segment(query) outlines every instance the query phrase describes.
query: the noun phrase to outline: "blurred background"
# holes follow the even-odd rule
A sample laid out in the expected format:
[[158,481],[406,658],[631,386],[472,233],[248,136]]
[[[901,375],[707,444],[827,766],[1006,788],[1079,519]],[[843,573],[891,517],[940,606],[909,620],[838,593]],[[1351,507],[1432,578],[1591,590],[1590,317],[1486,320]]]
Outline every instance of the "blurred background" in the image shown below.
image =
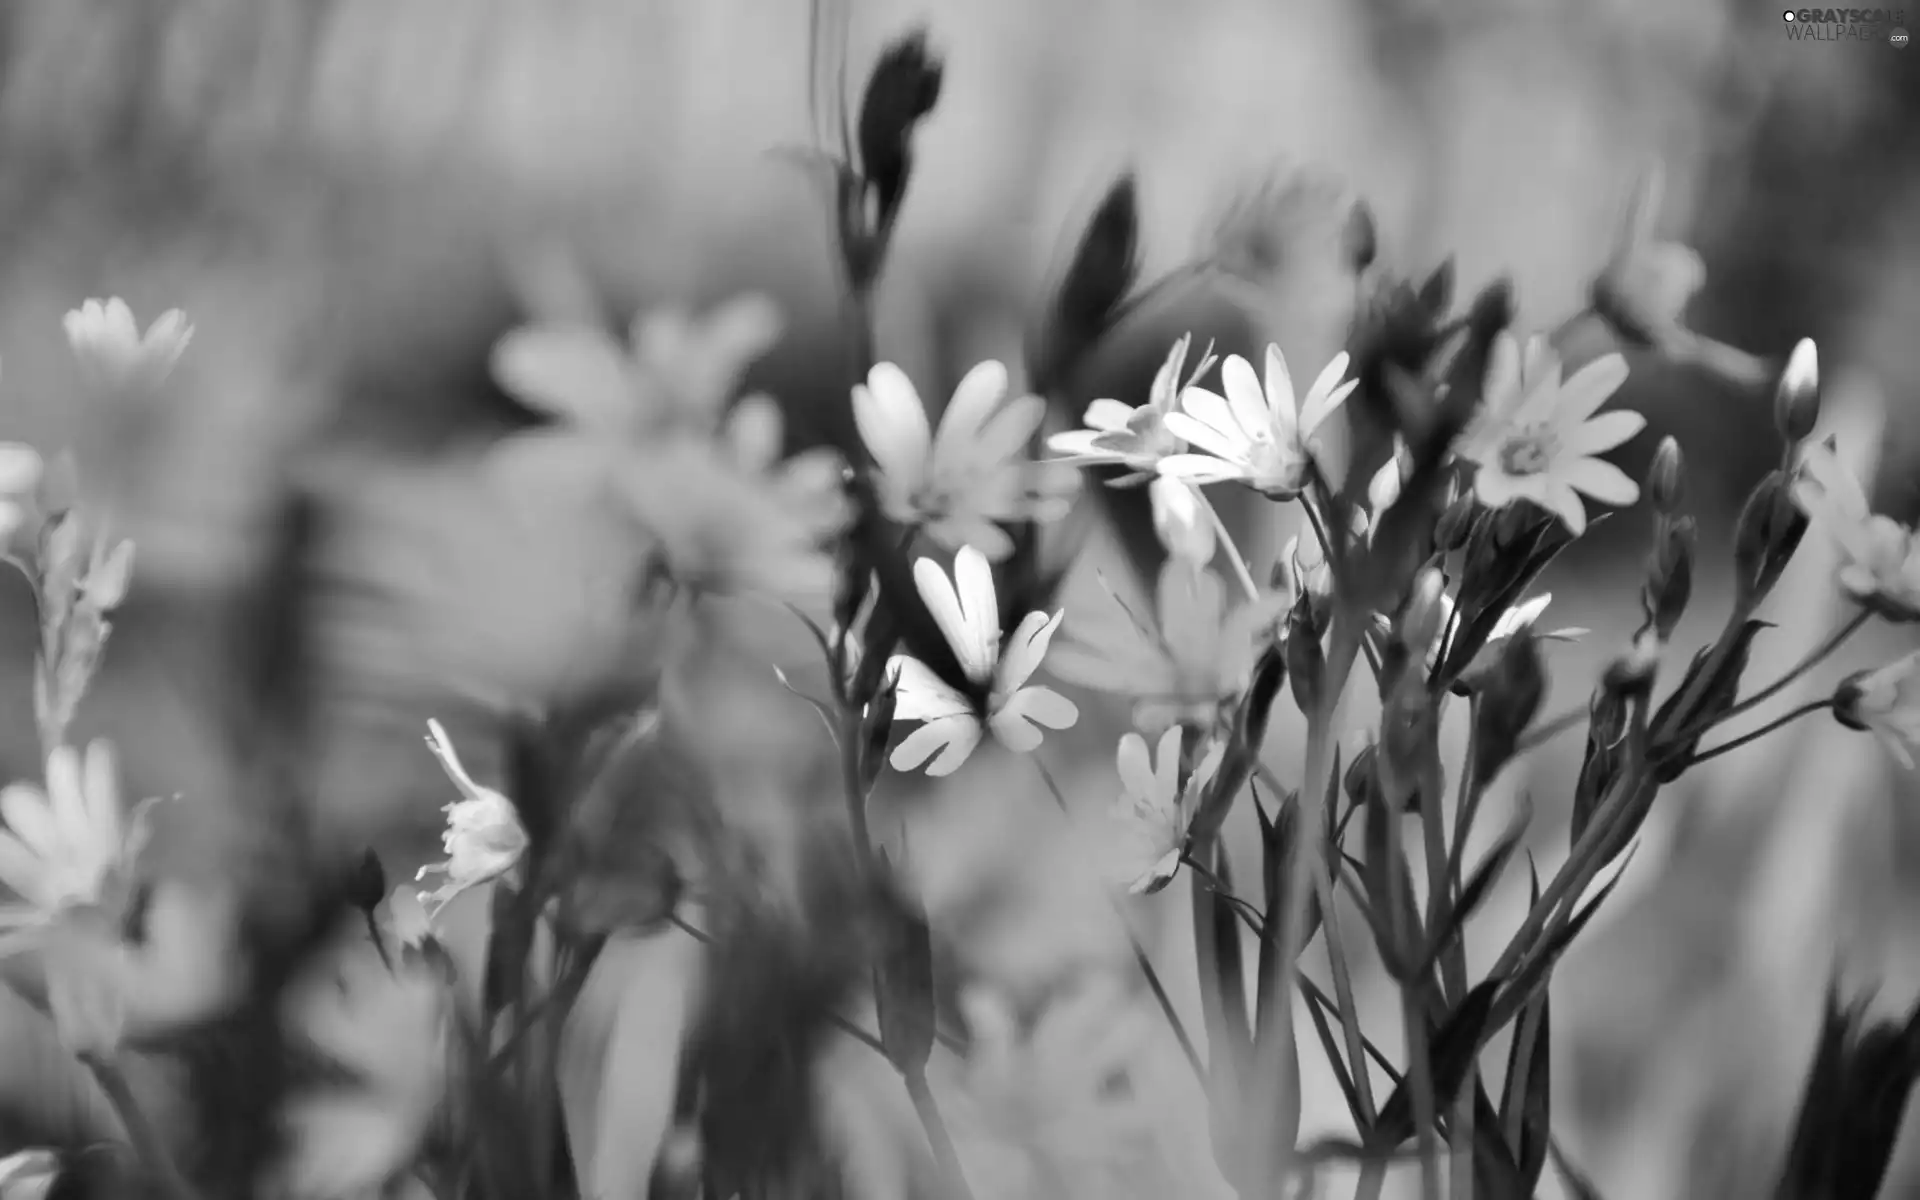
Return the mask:
[[[612,320],[656,304],[704,307],[747,289],[777,297],[789,328],[748,382],[779,396],[802,443],[846,429],[847,346],[823,192],[785,151],[812,145],[809,5],[789,0],[9,0],[0,24],[0,437],[75,448],[84,478],[140,549],[135,585],[84,726],[120,741],[134,792],[184,792],[224,830],[254,803],[233,762],[234,716],[294,695],[313,710],[312,790],[404,864],[431,858],[444,782],[418,740],[426,717],[480,730],[493,689],[565,675],[582,649],[552,635],[611,548],[539,520],[541,498],[487,494],[465,468],[477,446],[527,420],[488,380],[491,344],[572,283],[544,266],[573,261]],[[1418,277],[1453,255],[1462,294],[1511,276],[1525,327],[1550,327],[1581,309],[1640,171],[1663,166],[1668,194],[1659,233],[1699,249],[1708,276],[1688,315],[1696,330],[1776,362],[1799,336],[1818,338],[1824,375],[1880,458],[1879,503],[1904,520],[1920,514],[1913,470],[1920,445],[1920,53],[1876,43],[1787,41],[1777,11],[1714,0],[1519,3],[1515,0],[849,0],[851,89],[885,40],[922,23],[948,65],[880,292],[879,353],[906,366],[932,404],[979,358],[1019,359],[1023,336],[1090,209],[1119,170],[1138,173],[1148,275],[1192,257],[1234,193],[1275,170],[1322,173],[1367,199],[1378,222],[1382,270]],[[1806,728],[1668,790],[1607,926],[1570,960],[1556,985],[1559,1113],[1569,1146],[1610,1196],[1734,1195],[1749,1149],[1776,1146],[1796,1095],[1828,969],[1836,959],[1901,1007],[1920,989],[1920,844],[1910,783],[1840,729]],[[1696,601],[1675,658],[1723,619],[1725,544],[1745,489],[1776,461],[1768,395],[1641,358],[1619,402],[1651,418],[1621,462],[1636,475],[1664,432],[1686,447],[1703,551]],[[1243,352],[1269,337],[1316,364],[1338,347],[1351,312],[1328,230],[1309,221],[1283,237],[1275,304],[1253,322],[1209,296],[1165,308],[1088,389],[1136,402],[1171,338],[1190,329]],[[198,329],[165,403],[122,412],[82,407],[60,314],[90,295],[124,295],[144,321],[178,305]],[[1644,522],[1628,513],[1556,569],[1551,626],[1595,631],[1554,660],[1553,712],[1576,703],[1633,627]],[[1818,564],[1803,563],[1770,612],[1753,679],[1769,677],[1823,637],[1835,611]],[[35,774],[26,596],[7,584],[4,662],[19,702],[0,723],[0,762],[11,779]],[[1123,712],[1087,701],[1092,718],[1051,752],[1069,790],[1099,802]],[[1577,733],[1543,753],[1532,779],[1540,852],[1561,854]],[[1133,913],[1179,981],[1184,891],[1176,888]],[[1103,534],[1068,587],[1068,611],[1088,598],[1117,538]],[[238,852],[227,840],[183,836],[173,852],[212,870]],[[1910,648],[1892,633],[1854,643],[1862,663]],[[1272,751],[1284,777],[1299,730],[1283,721]],[[1254,559],[1271,562],[1287,529],[1248,542]]]

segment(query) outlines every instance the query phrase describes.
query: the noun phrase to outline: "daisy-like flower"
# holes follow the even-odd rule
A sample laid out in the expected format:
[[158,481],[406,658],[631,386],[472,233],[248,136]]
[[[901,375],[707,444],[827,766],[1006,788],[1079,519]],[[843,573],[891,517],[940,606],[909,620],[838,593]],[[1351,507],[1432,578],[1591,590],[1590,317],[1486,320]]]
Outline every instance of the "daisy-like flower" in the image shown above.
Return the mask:
[[117,904],[127,871],[147,838],[150,801],[143,802],[130,814],[122,814],[113,753],[104,740],[90,743],[84,755],[69,746],[58,747],[49,755],[45,789],[30,783],[16,783],[0,791],[0,816],[6,823],[0,831],[0,881],[20,899],[16,905],[0,907],[0,947],[32,937],[73,911]]
[[500,792],[479,786],[466,771],[443,727],[437,720],[429,720],[428,747],[463,797],[443,807],[447,820],[442,839],[447,861],[419,868],[415,881],[422,881],[435,874],[447,880],[439,889],[421,893],[419,898],[430,919],[460,893],[506,874],[517,866],[528,845],[528,837],[512,802]]
[[1826,527],[1839,546],[1844,559],[1838,570],[1838,583],[1847,594],[1892,622],[1920,621],[1920,541],[1911,530],[1885,515],[1872,513],[1864,489],[1830,445],[1822,444],[1806,448],[1792,492],[1797,505],[1813,520]]
[[1280,592],[1230,606],[1226,586],[1218,575],[1173,558],[1163,566],[1156,588],[1156,621],[1143,620],[1115,595],[1109,608],[1073,617],[1068,642],[1054,650],[1049,670],[1063,681],[1135,700],[1133,724],[1150,737],[1177,723],[1211,726],[1245,691],[1254,662],[1290,606],[1291,598]]
[[634,318],[624,343],[597,325],[557,323],[524,326],[504,336],[492,355],[492,374],[502,389],[529,407],[561,419],[580,430],[628,438],[664,424],[704,433],[712,432],[747,365],[770,349],[782,332],[779,312],[768,298],[749,294],[734,299],[701,316],[675,310],[644,311]]
[[90,299],[64,316],[64,328],[74,355],[90,384],[112,389],[158,385],[168,376],[193,337],[194,329],[181,309],[167,310],[142,333],[128,305],[118,297],[105,300]]
[[1211,517],[1204,508],[1205,502],[1190,483],[1170,477],[1160,477],[1148,486],[1154,527],[1164,548],[1173,556],[1198,567],[1205,567],[1211,563],[1217,548],[1217,533]]
[[873,484],[881,509],[891,521],[919,528],[935,541],[953,550],[971,545],[993,562],[1006,558],[1014,544],[999,524],[1031,520],[1049,523],[1064,516],[1078,476],[1056,463],[1033,463],[1025,449],[1045,418],[1045,403],[1039,396],[1020,396],[1007,403],[1008,374],[1004,364],[990,360],[976,365],[961,379],[935,433],[915,387],[905,372],[891,362],[875,364],[866,383],[853,388],[853,409],[859,433],[874,461]]
[[1626,361],[1618,354],[1603,355],[1563,380],[1561,362],[1544,338],[1534,338],[1523,353],[1511,334],[1502,333],[1492,346],[1484,393],[1484,407],[1464,435],[1457,452],[1477,465],[1474,487],[1482,504],[1497,509],[1524,498],[1557,515],[1577,537],[1588,522],[1582,494],[1609,505],[1630,505],[1639,498],[1639,486],[1620,469],[1596,456],[1618,447],[1640,432],[1646,421],[1639,413],[1621,410],[1595,414],[1627,378]]
[[1835,718],[1848,727],[1873,733],[1904,766],[1913,770],[1920,747],[1920,652],[1914,652],[1883,666],[1851,675],[1838,686],[1832,699]]
[[1226,742],[1217,738],[1184,783],[1179,779],[1183,731],[1177,724],[1164,731],[1151,758],[1146,741],[1139,733],[1128,733],[1119,742],[1116,760],[1123,791],[1113,815],[1118,823],[1118,843],[1114,866],[1119,882],[1133,894],[1146,894],[1163,888],[1177,874],[1190,823],[1199,798],[1217,771],[1224,756]]
[[918,659],[899,654],[890,661],[898,679],[895,719],[925,722],[896,747],[889,761],[896,770],[913,770],[929,760],[928,775],[947,776],[965,761],[987,731],[1010,750],[1023,753],[1035,749],[1042,740],[1041,729],[1066,730],[1078,719],[1078,707],[1048,686],[1028,686],[1065,614],[1028,613],[1004,645],[994,584],[987,557],[973,547],[963,547],[956,557],[951,581],[934,561],[922,558],[915,564],[915,581],[920,595],[969,679],[990,689],[984,719],[971,702]]
[[621,474],[617,484],[636,518],[658,541],[659,560],[676,583],[698,591],[730,595],[750,593],[807,603],[833,594],[837,570],[826,547],[844,529],[852,514],[843,487],[844,466],[835,452],[820,448],[781,460],[782,425],[779,410],[769,397],[749,397],[734,407],[718,445],[699,438],[670,437],[640,453]]
[[4,551],[8,540],[28,521],[30,500],[44,475],[44,462],[36,449],[24,443],[0,442],[0,551]]
[[1161,460],[1160,471],[1199,484],[1236,480],[1271,497],[1290,500],[1304,488],[1313,459],[1315,432],[1358,384],[1344,379],[1350,356],[1340,352],[1322,371],[1303,398],[1297,400],[1288,367],[1276,345],[1268,347],[1264,386],[1247,359],[1231,355],[1221,368],[1225,397],[1201,387],[1187,387],[1181,398],[1181,410],[1166,417],[1168,430],[1191,443],[1199,452],[1174,455]]
[[1113,399],[1095,399],[1085,410],[1082,429],[1055,434],[1048,441],[1048,447],[1065,462],[1085,466],[1124,466],[1136,473],[1115,483],[1135,482],[1156,471],[1160,460],[1186,450],[1186,443],[1167,429],[1166,418],[1176,410],[1181,392],[1199,381],[1216,362],[1211,352],[1204,353],[1193,372],[1183,370],[1192,341],[1190,333],[1178,339],[1154,377],[1146,404],[1137,408]]

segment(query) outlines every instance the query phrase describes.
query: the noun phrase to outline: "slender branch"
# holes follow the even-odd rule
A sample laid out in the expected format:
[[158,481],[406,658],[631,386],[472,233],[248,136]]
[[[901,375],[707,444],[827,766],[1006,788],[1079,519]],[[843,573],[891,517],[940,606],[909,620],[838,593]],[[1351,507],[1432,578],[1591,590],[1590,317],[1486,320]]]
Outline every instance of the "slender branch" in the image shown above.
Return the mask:
[[1244,557],[1238,548],[1222,517],[1210,499],[1198,485],[1193,485],[1193,490],[1209,517],[1221,544],[1249,601],[1257,601],[1261,594]]
[[942,1177],[949,1200],[971,1200],[971,1194],[950,1133],[929,1086],[923,1069],[916,1069],[903,1075],[910,1097],[928,1136],[930,1145]]
[[1761,738],[1768,734],[1809,714],[1829,709],[1832,702],[1830,698],[1807,703],[1756,729],[1713,748],[1693,755],[1687,762],[1690,767],[1735,750]]

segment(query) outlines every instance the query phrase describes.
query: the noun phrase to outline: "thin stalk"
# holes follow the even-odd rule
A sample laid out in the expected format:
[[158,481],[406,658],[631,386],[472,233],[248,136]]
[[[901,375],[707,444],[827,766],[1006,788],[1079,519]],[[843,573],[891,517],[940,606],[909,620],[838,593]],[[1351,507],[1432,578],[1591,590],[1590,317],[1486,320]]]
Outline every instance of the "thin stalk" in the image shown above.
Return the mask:
[[1332,976],[1334,996],[1353,1076],[1362,1130],[1369,1129],[1377,1121],[1378,1111],[1371,1084],[1371,1072],[1364,1053],[1364,1037],[1349,965],[1346,956],[1337,913],[1337,899],[1325,858],[1316,855],[1312,858],[1315,890],[1322,913],[1322,927]]
[[[1337,549],[1331,539],[1330,531],[1316,505],[1303,493],[1300,502],[1331,571],[1337,570],[1342,550]],[[1382,665],[1378,652],[1363,630],[1360,636],[1360,646],[1367,659],[1371,671],[1377,681],[1381,678]],[[1315,478],[1323,495],[1331,495],[1324,480],[1316,470]],[[1346,594],[1344,589],[1336,588],[1336,594]]]
[[[1170,997],[1150,959],[1118,904],[1109,901],[1127,935],[1135,961],[1191,1068],[1203,1083],[1206,1079],[1206,1070],[1195,1045],[1184,1026]],[[1068,813],[1069,809],[1063,793],[1044,762],[1036,755],[1031,755],[1032,760],[1049,793],[1063,814]]]
[[1450,1185],[1447,1191],[1447,1200],[1471,1200],[1474,1193],[1474,1159],[1475,1119],[1474,1092],[1475,1074],[1471,1072],[1455,1098],[1451,1122],[1450,1157]]
[[[1425,861],[1428,878],[1426,913],[1427,936],[1431,938],[1444,928],[1450,907],[1449,872],[1450,857],[1445,836],[1443,799],[1436,770],[1435,778],[1421,788],[1421,823]],[[1466,991],[1464,961],[1455,970],[1454,962],[1462,957],[1451,950],[1441,956],[1442,998],[1463,996]],[[1472,752],[1469,744],[1468,765],[1461,772],[1462,800],[1468,781]],[[1464,841],[1464,836],[1456,824],[1456,837]]]
[[972,1194],[968,1185],[952,1138],[928,1085],[924,1070],[916,1069],[903,1076],[910,1097],[926,1133],[949,1200],[971,1200]]
[[1209,516],[1218,538],[1249,601],[1257,601],[1260,597],[1260,591],[1250,571],[1249,567],[1217,509],[1201,487],[1192,484],[1194,493]]
[[155,1185],[166,1200],[195,1200],[197,1194],[179,1171],[163,1141],[141,1107],[117,1061],[111,1055],[88,1052],[80,1055],[81,1060],[91,1072],[127,1134],[129,1142]]
[[1422,1195],[1425,1200],[1436,1200],[1442,1195],[1436,1132],[1438,1106],[1431,1065],[1425,1006],[1419,999],[1417,986],[1403,988],[1403,1009],[1408,1050],[1407,1078],[1411,1096],[1422,1182]]
[[1831,698],[1807,703],[1756,729],[1713,748],[1694,755],[1688,762],[1689,766],[1696,765],[1737,749],[1761,738],[1770,733],[1807,715],[1831,708]]
[[1833,654],[1871,618],[1871,612],[1862,610],[1785,672],[1782,676],[1758,692],[1740,701],[1719,716],[1692,727],[1674,739],[1677,744],[1684,744],[1733,718],[1754,708],[1781,692],[1809,670]]

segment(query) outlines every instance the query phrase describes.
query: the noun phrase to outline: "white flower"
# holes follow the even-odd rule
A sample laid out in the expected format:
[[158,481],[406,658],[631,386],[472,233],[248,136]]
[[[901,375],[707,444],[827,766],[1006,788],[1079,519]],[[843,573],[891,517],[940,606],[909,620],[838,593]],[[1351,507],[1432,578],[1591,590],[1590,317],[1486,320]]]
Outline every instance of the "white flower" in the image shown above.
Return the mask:
[[1210,514],[1205,509],[1206,502],[1192,485],[1182,480],[1164,476],[1154,480],[1148,488],[1155,530],[1168,553],[1197,567],[1205,567],[1212,561],[1217,547],[1217,533]]
[[0,1159],[0,1200],[45,1200],[60,1176],[59,1158],[51,1149],[36,1148],[16,1152]]
[[[104,740],[91,742],[83,758],[73,747],[59,746],[49,755],[45,790],[31,783],[16,783],[0,791],[0,815],[7,827],[0,830],[0,882],[19,897],[20,904],[0,908],[0,934],[40,930],[72,910],[102,905],[113,899],[112,891],[146,838],[148,802],[138,806],[130,817],[122,814],[112,749]],[[0,935],[0,947],[13,940]]]
[[926,722],[896,747],[889,761],[896,770],[914,770],[931,757],[927,773],[940,777],[954,771],[967,759],[987,729],[1007,748],[1022,753],[1035,749],[1042,740],[1041,728],[1068,729],[1078,718],[1077,706],[1048,687],[1026,685],[1044,657],[1064,614],[1028,613],[1003,648],[998,604],[989,562],[979,550],[964,546],[956,556],[951,582],[935,562],[922,558],[915,564],[915,580],[920,595],[968,678],[988,690],[985,726],[973,703],[918,660],[902,654],[891,659],[890,668],[898,674],[895,719]]
[[4,550],[7,540],[24,525],[28,519],[30,498],[38,487],[44,473],[44,463],[38,451],[30,445],[14,442],[0,442],[0,550]]
[[1007,403],[1008,374],[1004,364],[989,360],[974,366],[959,383],[934,433],[914,384],[898,366],[885,362],[874,365],[865,384],[853,388],[853,409],[859,433],[874,461],[873,486],[882,511],[891,521],[920,528],[935,541],[951,549],[972,545],[993,562],[1007,557],[1014,545],[999,523],[1056,520],[1065,515],[1077,475],[1054,464],[1030,462],[1025,448],[1045,418],[1045,403],[1039,396],[1020,396]]
[[1825,526],[1842,551],[1843,560],[1838,571],[1838,583],[1848,595],[1894,621],[1920,620],[1920,541],[1911,530],[1886,516],[1872,513],[1863,488],[1830,445],[1822,444],[1806,448],[1793,489],[1794,500],[1810,518]]
[[164,381],[190,342],[194,331],[181,309],[171,309],[159,316],[142,335],[128,305],[117,297],[105,301],[91,299],[65,315],[63,328],[82,371],[94,385],[118,389],[138,385],[152,386]]
[[1247,359],[1231,355],[1221,368],[1225,397],[1203,388],[1189,387],[1181,397],[1182,411],[1167,416],[1167,428],[1205,453],[1178,454],[1162,460],[1160,471],[1197,483],[1237,481],[1275,498],[1293,498],[1305,485],[1312,462],[1314,433],[1358,383],[1352,380],[1342,382],[1350,360],[1345,352],[1336,355],[1316,379],[1304,398],[1297,401],[1285,360],[1276,346],[1268,347],[1264,388]]
[[1143,473],[1155,471],[1163,458],[1183,452],[1187,444],[1168,430],[1165,419],[1175,411],[1183,386],[1190,386],[1206,374],[1215,361],[1211,353],[1204,353],[1196,369],[1183,375],[1184,363],[1191,344],[1191,334],[1179,337],[1153,379],[1146,404],[1137,408],[1113,399],[1096,399],[1086,408],[1083,418],[1085,428],[1057,434],[1048,439],[1048,448],[1064,457],[1060,461],[1081,465],[1118,465]]
[[529,843],[512,802],[500,792],[479,786],[466,771],[443,727],[437,720],[429,720],[428,747],[462,795],[462,799],[442,807],[448,822],[442,840],[447,862],[422,867],[415,878],[422,881],[430,875],[445,875],[447,882],[437,890],[419,895],[430,917],[465,890],[503,875],[517,866]]
[[702,316],[671,309],[644,311],[633,319],[624,343],[596,324],[554,323],[524,326],[509,333],[496,345],[490,366],[496,382],[511,396],[535,410],[561,419],[584,432],[602,432],[625,438],[665,424],[704,434],[712,432],[746,367],[775,345],[781,332],[780,313],[768,298],[751,294],[736,297]]
[[1876,669],[1860,672],[1842,682],[1834,696],[1834,716],[1849,727],[1872,732],[1908,770],[1915,767],[1916,751],[1920,751],[1920,652],[1914,652]]
[[1134,699],[1133,724],[1149,736],[1157,735],[1169,725],[1182,722],[1210,726],[1244,693],[1256,660],[1292,602],[1285,593],[1270,593],[1255,601],[1242,601],[1230,608],[1226,586],[1217,574],[1173,558],[1162,567],[1156,590],[1156,621],[1137,618],[1116,595],[1107,610],[1075,615],[1068,632],[1070,641],[1057,649],[1049,663],[1052,673],[1065,682]]
[[1120,826],[1115,868],[1119,881],[1133,894],[1149,893],[1163,887],[1178,871],[1191,820],[1200,796],[1219,768],[1226,748],[1226,741],[1216,739],[1184,784],[1179,778],[1183,732],[1177,724],[1164,731],[1152,758],[1142,735],[1129,732],[1119,742],[1116,760],[1123,791],[1114,814]]
[[1531,340],[1523,357],[1515,338],[1503,332],[1493,343],[1484,392],[1484,407],[1463,436],[1458,453],[1477,464],[1475,491],[1483,505],[1497,509],[1524,498],[1557,515],[1577,537],[1588,522],[1581,494],[1611,505],[1630,505],[1638,499],[1639,487],[1619,468],[1597,457],[1636,436],[1646,424],[1640,413],[1620,410],[1594,415],[1628,377],[1625,361],[1618,353],[1601,356],[1563,381],[1561,361],[1543,338]]

